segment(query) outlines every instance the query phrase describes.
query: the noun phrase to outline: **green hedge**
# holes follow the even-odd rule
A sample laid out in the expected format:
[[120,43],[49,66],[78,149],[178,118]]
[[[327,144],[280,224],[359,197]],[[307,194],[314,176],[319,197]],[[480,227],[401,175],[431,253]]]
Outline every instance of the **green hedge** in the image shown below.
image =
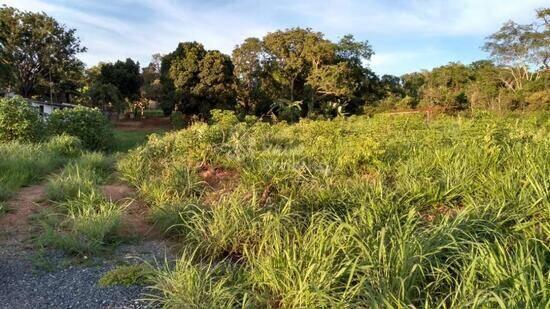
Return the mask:
[[54,135],[65,133],[79,138],[83,143],[85,148],[93,150],[109,150],[112,146],[114,137],[113,132],[112,125],[99,109],[79,106],[72,109],[57,110],[52,113],[48,121],[48,133]]

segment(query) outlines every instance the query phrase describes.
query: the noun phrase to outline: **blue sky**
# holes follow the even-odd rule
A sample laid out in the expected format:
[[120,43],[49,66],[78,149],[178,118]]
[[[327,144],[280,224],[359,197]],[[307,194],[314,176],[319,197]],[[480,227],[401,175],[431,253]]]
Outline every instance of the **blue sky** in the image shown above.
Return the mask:
[[349,32],[358,39],[369,40],[376,53],[369,65],[379,74],[401,74],[442,65],[452,61],[470,62],[488,57],[480,48],[485,37],[499,28],[502,23],[510,19],[527,24],[533,19],[535,9],[549,4],[547,0],[383,0],[178,0],[3,0],[0,3],[26,10],[43,11],[53,16],[68,27],[75,28],[88,52],[79,57],[88,65],[93,65],[100,61],[112,61],[129,57],[138,60],[144,67],[153,53],[167,53],[173,50],[179,42],[195,40],[203,43],[207,49],[217,49],[229,54],[234,46],[250,36],[261,37],[271,31],[297,26],[310,27],[325,34],[329,39],[336,40]]

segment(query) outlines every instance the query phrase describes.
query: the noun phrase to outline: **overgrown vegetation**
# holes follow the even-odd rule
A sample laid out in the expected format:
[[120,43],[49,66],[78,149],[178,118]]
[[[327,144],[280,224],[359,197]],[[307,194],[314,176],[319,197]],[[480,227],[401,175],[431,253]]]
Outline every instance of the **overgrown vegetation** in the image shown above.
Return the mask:
[[0,99],[0,142],[12,141],[33,142],[40,140],[44,135],[44,124],[43,120],[36,109],[33,108],[27,101],[20,97],[15,97],[8,99]]
[[550,232],[549,174],[550,122],[547,114],[497,116],[486,113],[476,113],[470,117],[428,119],[420,115],[377,115],[372,118],[360,117],[340,118],[330,121],[302,121],[296,125],[241,122],[229,112],[214,112],[211,125],[197,123],[187,129],[150,139],[147,145],[132,151],[118,166],[121,176],[136,186],[151,206],[150,216],[156,223],[179,240],[184,253],[175,268],[160,270],[154,285],[159,292],[157,301],[168,307],[194,306],[219,307],[380,307],[545,307],[550,296],[549,236]]

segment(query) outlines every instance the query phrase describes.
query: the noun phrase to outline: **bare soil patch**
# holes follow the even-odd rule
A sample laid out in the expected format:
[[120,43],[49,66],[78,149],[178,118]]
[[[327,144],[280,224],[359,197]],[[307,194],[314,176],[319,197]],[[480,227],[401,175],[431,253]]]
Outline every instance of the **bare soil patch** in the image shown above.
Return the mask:
[[41,184],[22,188],[12,199],[10,199],[7,203],[10,212],[0,218],[0,239],[6,237],[9,242],[21,242],[27,239],[30,235],[32,228],[29,219],[32,215],[36,213],[47,204],[43,203],[39,203],[45,200],[45,190],[44,185]]
[[147,220],[148,208],[146,204],[138,199],[136,191],[127,184],[117,183],[108,185],[101,186],[101,190],[106,198],[125,207],[122,216],[122,228],[120,232],[122,236],[134,238],[147,239],[159,239],[162,237],[162,233]]
[[141,131],[148,130],[163,129],[168,130],[172,128],[169,117],[164,117],[160,118],[156,118],[135,120],[122,120],[114,122],[115,127],[120,130],[125,131]]

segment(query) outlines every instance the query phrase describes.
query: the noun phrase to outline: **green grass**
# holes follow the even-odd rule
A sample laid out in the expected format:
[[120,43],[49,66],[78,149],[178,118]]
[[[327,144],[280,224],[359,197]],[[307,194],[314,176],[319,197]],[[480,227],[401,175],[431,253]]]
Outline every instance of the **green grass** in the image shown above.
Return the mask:
[[113,162],[113,157],[98,152],[85,152],[78,158],[70,162],[60,173],[50,176],[46,185],[46,193],[49,200],[53,201],[54,205],[44,212],[38,220],[43,230],[37,238],[38,245],[58,248],[72,255],[83,256],[103,253],[115,247],[120,241],[118,233],[121,223],[121,218],[124,205],[119,205],[111,201],[107,201],[103,195],[99,186],[109,178],[112,172]]
[[113,148],[113,152],[126,152],[141,145],[146,143],[148,138],[152,134],[158,134],[162,135],[165,131],[163,130],[124,131],[114,129],[114,138],[115,140]]
[[[240,122],[230,113],[216,114],[211,125],[196,124],[186,129],[150,139],[147,144],[131,151],[117,166],[121,176],[134,185],[150,206],[151,219],[180,241],[183,254],[174,268],[159,269],[153,287],[159,291],[154,301],[167,307],[264,307],[303,308],[326,307],[465,307],[538,308],[548,306],[550,297],[550,122],[547,114],[508,115],[474,114],[470,117],[442,117],[429,121],[418,115],[381,115],[322,121],[302,121],[296,125]],[[204,176],[208,166],[216,182]]]
[[113,162],[111,157],[106,156],[101,153],[90,153],[88,152],[68,164],[61,173],[50,176],[46,184],[46,194],[49,200],[61,202],[77,198],[80,195],[87,195],[98,190],[97,185],[105,181],[112,171]]
[[111,270],[103,275],[98,282],[99,285],[103,287],[119,285],[125,286],[138,285],[145,285],[151,283],[154,272],[151,266],[144,264],[137,264],[135,265],[125,265],[119,266]]

